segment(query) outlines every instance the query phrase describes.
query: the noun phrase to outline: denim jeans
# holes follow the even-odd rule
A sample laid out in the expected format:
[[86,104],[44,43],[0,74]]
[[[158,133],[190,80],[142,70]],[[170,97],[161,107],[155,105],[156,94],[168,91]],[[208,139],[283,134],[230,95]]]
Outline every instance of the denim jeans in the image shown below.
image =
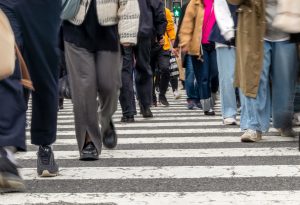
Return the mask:
[[218,72],[217,62],[216,55],[216,51],[212,46],[203,44],[203,61],[198,59],[198,56],[193,56],[192,59],[194,71],[197,82],[199,86],[199,91],[200,99],[202,100],[209,99],[211,96],[211,88],[214,87],[218,87],[215,85],[211,86],[212,80],[212,79],[216,77]]
[[217,54],[217,58],[219,74],[220,91],[220,95],[222,111],[222,115],[224,119],[227,118],[235,118],[237,114],[237,106],[235,89],[234,84],[235,62],[236,54],[236,50],[235,48],[225,47],[218,47],[217,49],[216,47]]
[[186,55],[185,58],[185,70],[186,68],[185,75],[185,85],[187,97],[187,100],[201,101],[200,100],[198,86],[197,82],[195,82],[195,77],[194,70],[192,62],[192,58],[190,55]]
[[[259,89],[256,98],[247,97],[243,94],[241,94],[242,109],[241,118],[241,130],[250,129],[265,132],[269,130],[271,111],[272,109],[273,125],[276,128],[282,128],[291,127],[292,116],[293,112],[293,105],[298,61],[297,58],[296,45],[288,41],[278,42],[273,42],[265,41],[264,46],[264,58],[263,69],[261,73]],[[270,90],[270,79],[273,82]]]

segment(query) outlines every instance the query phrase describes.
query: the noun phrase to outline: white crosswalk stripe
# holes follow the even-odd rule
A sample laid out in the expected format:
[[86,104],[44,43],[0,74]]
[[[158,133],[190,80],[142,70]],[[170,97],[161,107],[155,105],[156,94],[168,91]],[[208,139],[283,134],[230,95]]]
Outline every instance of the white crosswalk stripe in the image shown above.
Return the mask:
[[120,107],[113,117],[119,138],[117,148],[113,150],[103,148],[99,161],[91,162],[82,162],[78,160],[79,156],[74,128],[74,119],[71,101],[65,101],[64,110],[59,111],[57,140],[54,146],[56,160],[60,166],[60,175],[55,178],[39,178],[36,174],[36,148],[30,144],[30,133],[28,128],[27,135],[28,152],[18,153],[17,158],[21,165],[20,172],[27,184],[28,192],[0,196],[0,204],[127,204],[138,205],[142,204],[153,205],[188,205],[193,204],[216,205],[230,205],[234,204],[251,205],[255,204],[270,205],[276,204],[285,205],[300,205],[300,153],[297,147],[298,138],[285,138],[278,136],[276,129],[270,128],[270,134],[264,136],[261,142],[254,144],[241,144],[240,139],[241,131],[238,126],[224,126],[220,112],[221,106],[218,100],[216,107],[216,116],[205,116],[201,109],[187,110],[184,97],[176,101],[171,94],[168,95],[170,107],[159,106],[152,109],[155,118],[145,119],[138,114],[135,118],[136,123],[119,123],[122,113]]

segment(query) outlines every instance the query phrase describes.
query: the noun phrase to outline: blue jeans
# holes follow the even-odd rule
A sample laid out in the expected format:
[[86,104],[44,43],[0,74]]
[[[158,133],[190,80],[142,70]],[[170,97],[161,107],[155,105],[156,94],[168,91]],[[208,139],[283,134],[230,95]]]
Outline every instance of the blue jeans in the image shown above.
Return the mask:
[[195,83],[195,77],[193,65],[192,61],[192,57],[190,55],[186,55],[185,58],[185,70],[186,68],[185,75],[185,85],[187,97],[187,100],[201,101],[200,100],[198,88],[198,85],[196,81]]
[[207,44],[203,44],[203,61],[198,59],[198,56],[192,56],[192,60],[194,69],[194,73],[199,87],[199,95],[201,100],[205,100],[210,98],[212,89],[212,87],[216,93],[218,85],[218,71],[216,55],[216,51],[214,47],[214,45]]
[[218,47],[220,48],[216,48],[217,54],[217,60],[219,73],[220,93],[222,111],[222,115],[224,119],[227,118],[235,118],[237,114],[237,106],[235,89],[234,84],[235,63],[236,55],[236,50],[235,48],[223,47]]
[[[273,125],[276,128],[286,128],[292,126],[293,105],[297,72],[297,66],[298,62],[296,45],[288,41],[278,42],[271,42],[265,41],[264,46],[264,58],[263,69],[261,73],[259,89],[256,98],[247,97],[243,94],[241,94],[242,109],[241,118],[241,130],[250,129],[264,132],[268,131],[270,124],[271,109],[272,109]],[[270,79],[273,82],[270,90]]]

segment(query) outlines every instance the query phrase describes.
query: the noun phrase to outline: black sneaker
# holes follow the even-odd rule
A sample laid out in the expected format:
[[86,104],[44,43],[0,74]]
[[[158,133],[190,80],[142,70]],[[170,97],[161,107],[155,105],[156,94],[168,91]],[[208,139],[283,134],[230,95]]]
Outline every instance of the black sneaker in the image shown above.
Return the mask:
[[0,193],[15,192],[20,192],[25,190],[25,186],[23,181],[18,172],[17,167],[17,166],[8,159],[6,151],[2,148],[0,148]]
[[208,116],[214,116],[215,114],[214,110],[210,109],[209,111],[205,111],[204,114]]
[[122,116],[121,121],[122,122],[126,123],[130,123],[135,122],[134,117],[135,116]]
[[40,177],[53,177],[58,175],[59,168],[55,161],[53,152],[50,146],[40,146],[37,155],[37,172]]
[[151,113],[150,107],[144,108],[146,107],[142,106],[140,108],[142,116],[144,117],[142,118],[152,118],[153,116],[152,111]]
[[80,160],[85,161],[92,161],[97,160],[99,159],[99,155],[96,148],[92,142],[90,142],[86,144],[80,154]]
[[167,106],[169,106],[169,104],[166,97],[164,95],[160,95],[159,97],[159,101],[162,105]]

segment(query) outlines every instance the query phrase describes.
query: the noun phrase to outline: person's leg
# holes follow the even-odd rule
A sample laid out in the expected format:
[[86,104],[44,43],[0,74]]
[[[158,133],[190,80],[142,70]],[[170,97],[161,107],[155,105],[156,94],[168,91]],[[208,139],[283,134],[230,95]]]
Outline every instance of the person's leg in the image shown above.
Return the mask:
[[219,78],[218,71],[217,56],[215,48],[214,48],[210,51],[209,56],[210,60],[209,71],[211,91],[212,95],[211,96],[211,108],[213,108],[217,99],[217,93],[219,89]]
[[[15,70],[13,75],[0,81],[0,100],[1,104],[0,109],[0,180],[0,193],[10,191],[24,191],[25,186],[17,170],[17,166],[14,154],[17,151],[22,151],[26,150],[25,141],[25,133],[26,111],[27,108],[25,100],[22,86],[20,83],[21,75],[18,62],[16,62]],[[17,45],[22,49],[22,40],[21,29],[14,12],[12,4],[4,4],[0,2],[0,8],[8,18],[12,27]]]
[[198,57],[194,56],[193,57],[192,59],[193,63],[194,72],[197,83],[199,87],[198,88],[200,100],[202,100],[203,104],[203,108],[204,112],[209,112],[211,108],[210,100],[211,94],[210,84],[209,71],[209,53],[204,48],[203,53],[203,60],[199,60]]
[[100,101],[100,108],[99,117],[101,125],[101,134],[103,137],[103,145],[108,148],[114,148],[117,144],[117,135],[113,124],[112,117],[117,109],[118,98],[119,96],[119,91],[121,87],[122,82],[121,78],[122,60],[121,53],[120,51],[116,52],[102,51],[97,52],[96,67],[97,85],[99,93],[98,93]]
[[134,120],[134,115],[136,115],[135,97],[134,93],[133,80],[133,48],[131,47],[124,47],[123,50],[123,56],[122,77],[122,86],[120,90],[120,94],[119,99],[121,105],[123,116],[121,120],[121,121],[126,122],[133,122]]
[[159,100],[161,104],[168,106],[169,104],[165,96],[169,85],[170,79],[170,72],[169,68],[170,64],[170,51],[166,51],[162,49],[161,49],[158,55],[158,66],[160,74],[160,82],[159,89],[160,87]]
[[60,21],[61,3],[59,0],[45,0],[41,1],[37,0],[22,0],[16,7],[18,18],[22,27],[24,42],[24,56],[28,66],[35,89],[35,92],[32,93],[32,115],[31,134],[32,144],[39,145],[49,145],[55,142],[56,136],[58,97],[58,81],[59,69],[58,65],[59,61],[58,50],[58,37],[61,20]]
[[217,58],[219,74],[220,92],[220,93],[222,112],[223,119],[232,118],[236,119],[237,111],[236,97],[234,84],[235,62],[235,56],[236,58],[235,52],[236,52],[235,48],[221,47],[216,49],[217,53]]
[[247,142],[253,142],[257,141],[261,139],[261,132],[267,132],[269,128],[270,122],[270,111],[271,107],[270,92],[269,78],[269,74],[271,63],[271,49],[272,51],[271,43],[265,42],[264,47],[264,59],[263,68],[261,72],[258,92],[256,98],[247,97],[241,92],[241,98],[242,106],[241,119],[240,126],[243,131],[246,131],[242,137],[242,141]]
[[272,68],[271,72],[272,88],[272,107],[273,127],[281,129],[283,136],[289,136],[293,137],[296,133],[292,133],[293,104],[294,102],[296,82],[298,65],[296,44],[287,41],[283,42],[277,42],[272,44]]
[[67,66],[71,89],[74,114],[75,124],[76,137],[80,154],[81,159],[85,158],[85,154],[83,150],[88,141],[92,141],[93,144],[96,148],[98,153],[94,157],[96,160],[101,151],[102,143],[97,112],[98,107],[97,100],[97,84],[95,58],[95,54],[90,52],[83,48],[79,48],[73,44],[65,42],[65,54]]
[[137,94],[138,96],[142,114],[145,117],[152,117],[152,113],[151,112],[150,107],[152,103],[153,81],[153,75],[152,70],[150,64],[151,38],[138,38],[138,43],[135,48],[136,66],[135,78]]

